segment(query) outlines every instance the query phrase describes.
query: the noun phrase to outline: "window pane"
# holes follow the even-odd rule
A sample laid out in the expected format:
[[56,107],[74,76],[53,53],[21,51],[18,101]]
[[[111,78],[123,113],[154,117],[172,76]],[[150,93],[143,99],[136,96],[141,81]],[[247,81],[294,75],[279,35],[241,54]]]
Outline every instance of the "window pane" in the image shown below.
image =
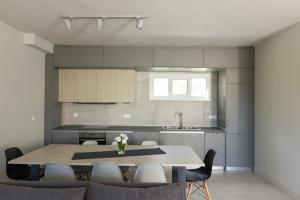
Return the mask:
[[187,95],[187,87],[188,81],[186,80],[173,80],[172,83],[172,93],[175,95]]
[[153,91],[154,89],[153,94],[155,96],[168,96],[168,87],[169,89],[168,82],[168,78],[154,78],[153,81]]
[[203,79],[198,78],[200,79],[192,79],[191,82],[191,96],[206,97],[207,97],[207,92],[208,94],[207,87],[207,83],[206,79],[202,78]]

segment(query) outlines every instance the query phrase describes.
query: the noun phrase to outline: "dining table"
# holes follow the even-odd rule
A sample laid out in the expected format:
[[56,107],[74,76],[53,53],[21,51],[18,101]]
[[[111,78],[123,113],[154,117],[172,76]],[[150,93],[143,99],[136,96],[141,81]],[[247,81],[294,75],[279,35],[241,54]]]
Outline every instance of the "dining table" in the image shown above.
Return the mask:
[[182,199],[186,199],[186,177],[185,173],[186,169],[194,169],[205,165],[204,164],[200,157],[196,154],[190,146],[184,145],[160,145],[156,146],[134,145],[127,145],[126,148],[125,154],[122,155],[118,154],[117,145],[88,145],[66,144],[51,144],[25,154],[13,160],[9,161],[9,164],[26,164],[31,166],[31,176],[38,178],[40,174],[40,167],[48,163],[58,163],[76,166],[92,166],[97,162],[113,162],[120,166],[137,166],[141,163],[149,163],[160,164],[164,167],[171,167],[172,171],[172,183],[176,183],[180,184]]

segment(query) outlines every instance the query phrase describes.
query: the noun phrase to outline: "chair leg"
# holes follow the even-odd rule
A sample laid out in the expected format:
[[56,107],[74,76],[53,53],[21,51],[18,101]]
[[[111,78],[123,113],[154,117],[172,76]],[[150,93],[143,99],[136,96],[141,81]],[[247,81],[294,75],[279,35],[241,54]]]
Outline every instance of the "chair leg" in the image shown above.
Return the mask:
[[206,198],[206,200],[211,200],[211,196],[209,191],[208,188],[208,186],[206,180],[203,184],[203,187]]
[[186,199],[189,200],[190,198],[193,185],[192,182],[189,182],[187,183],[188,187],[188,191]]

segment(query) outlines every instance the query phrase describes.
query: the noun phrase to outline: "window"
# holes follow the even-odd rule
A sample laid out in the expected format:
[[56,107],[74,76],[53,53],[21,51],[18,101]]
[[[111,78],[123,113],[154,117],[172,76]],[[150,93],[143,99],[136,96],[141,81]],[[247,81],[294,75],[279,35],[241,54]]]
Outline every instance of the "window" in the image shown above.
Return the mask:
[[180,73],[151,73],[149,77],[150,79],[150,87],[149,94],[150,100],[172,100],[193,101],[210,100],[210,89],[211,75],[208,73],[196,73],[192,74]]

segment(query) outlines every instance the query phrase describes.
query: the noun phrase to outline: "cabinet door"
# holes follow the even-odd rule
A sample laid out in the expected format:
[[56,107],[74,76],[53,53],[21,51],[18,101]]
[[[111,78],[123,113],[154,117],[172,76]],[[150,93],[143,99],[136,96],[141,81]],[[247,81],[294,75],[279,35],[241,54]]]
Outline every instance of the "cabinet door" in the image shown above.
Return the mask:
[[211,149],[215,150],[216,151],[216,155],[214,161],[214,166],[225,166],[225,133],[220,133],[208,132],[210,133],[205,133],[205,152],[207,152]]
[[226,80],[227,84],[253,84],[254,82],[254,69],[252,68],[229,68],[231,69],[226,69]]
[[205,156],[204,149],[205,151],[204,140],[204,132],[203,134],[197,133],[198,134],[193,133],[189,133],[187,134],[183,134],[183,145],[189,145],[201,159],[204,159],[204,154]]
[[203,50],[202,48],[192,47],[179,47],[175,48],[169,47],[160,47],[154,49],[154,66],[161,67],[203,67]]
[[153,65],[153,48],[147,47],[105,47],[104,50],[104,59],[103,66],[112,67],[140,67],[138,66],[145,67],[152,67]]
[[135,70],[117,70],[115,71],[116,75],[116,102],[135,102],[136,88],[136,74]]
[[[112,133],[106,133],[106,143],[107,145],[111,145],[114,140],[114,138],[120,136],[121,132],[114,133],[114,132]],[[132,133],[125,133],[128,137],[128,144],[133,144],[133,138]]]
[[159,144],[162,145],[182,145],[182,134],[172,133],[161,133],[159,136]]
[[56,131],[52,133],[52,140],[54,144],[79,144],[79,133],[77,132],[58,132]]
[[89,67],[98,67],[102,65],[103,59],[103,48],[99,47],[87,46],[55,46],[54,51],[54,66],[61,67],[76,67],[80,68]]
[[78,102],[97,102],[97,73],[95,73],[95,70],[78,70]]
[[239,84],[227,84],[227,89],[226,112],[226,117],[227,123],[226,132],[233,134],[252,134],[254,131],[254,89],[253,85]]
[[226,137],[226,166],[229,167],[253,167],[254,147],[253,142],[254,138],[253,134],[249,134],[245,135],[241,134],[237,135],[238,134],[228,134],[227,132]]
[[62,102],[77,102],[78,98],[78,89],[77,91],[78,85],[78,71],[76,70],[60,69],[59,72],[59,101]]
[[100,102],[115,102],[116,96],[116,78],[115,71],[113,70],[97,70],[95,74],[97,74],[97,101]]
[[213,68],[221,68],[240,67],[254,67],[254,52],[253,48],[205,48],[204,51],[204,67]]
[[143,141],[157,141],[155,142],[159,143],[159,132],[134,132],[133,136],[133,140],[135,145],[141,145]]

